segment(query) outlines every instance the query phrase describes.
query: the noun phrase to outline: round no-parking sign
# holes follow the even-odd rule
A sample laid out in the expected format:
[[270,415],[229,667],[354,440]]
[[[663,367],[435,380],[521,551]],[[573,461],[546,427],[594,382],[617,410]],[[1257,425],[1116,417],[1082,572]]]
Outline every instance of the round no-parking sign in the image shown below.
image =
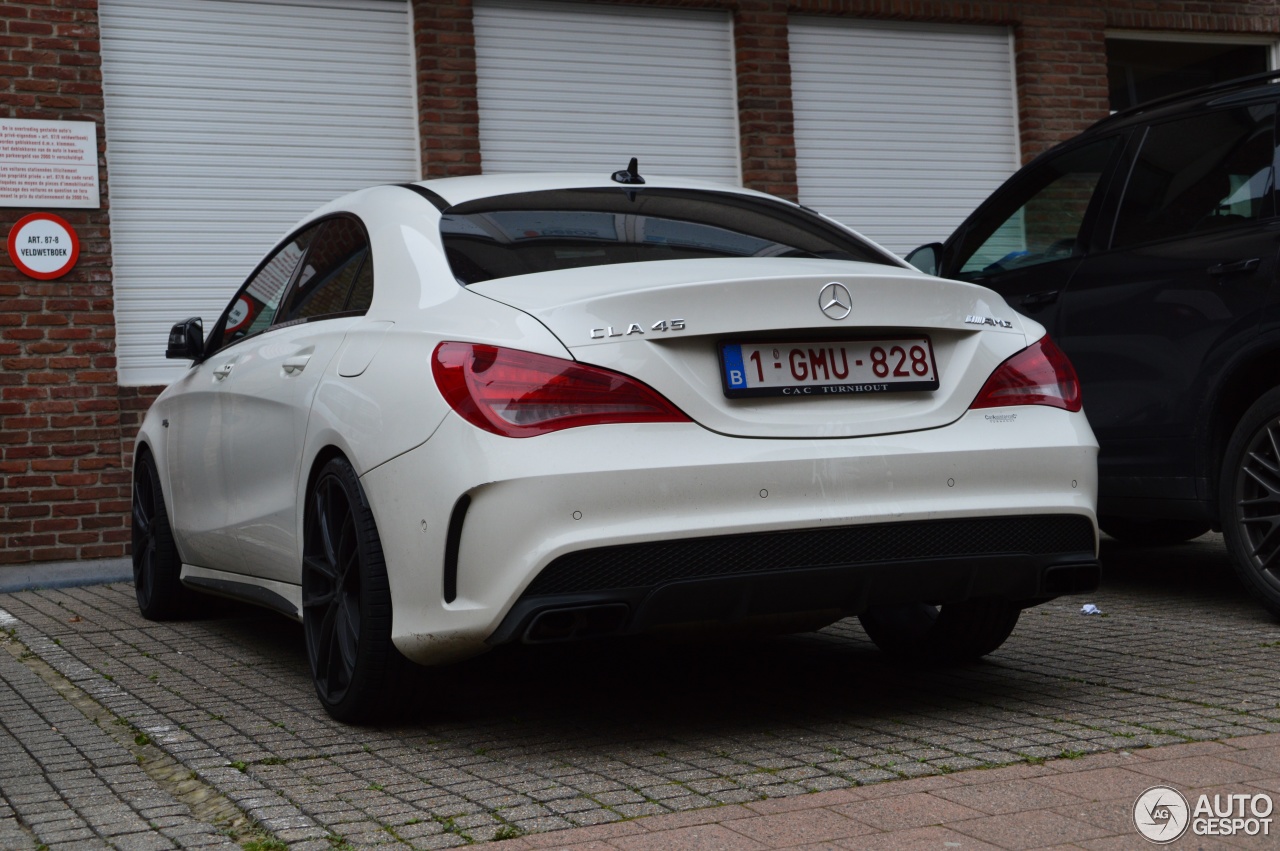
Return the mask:
[[71,270],[77,261],[79,249],[78,237],[70,224],[55,214],[40,212],[30,214],[17,221],[9,233],[8,242],[9,256],[17,268],[29,277],[42,280],[58,278]]

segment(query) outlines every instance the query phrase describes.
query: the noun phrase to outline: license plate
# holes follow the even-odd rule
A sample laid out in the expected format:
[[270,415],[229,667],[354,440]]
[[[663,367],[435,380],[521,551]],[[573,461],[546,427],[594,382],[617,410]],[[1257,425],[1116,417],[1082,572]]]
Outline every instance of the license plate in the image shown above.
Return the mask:
[[723,383],[726,397],[777,396],[829,397],[834,395],[936,390],[939,385],[930,338],[921,337],[857,340],[790,342],[724,342],[720,344]]

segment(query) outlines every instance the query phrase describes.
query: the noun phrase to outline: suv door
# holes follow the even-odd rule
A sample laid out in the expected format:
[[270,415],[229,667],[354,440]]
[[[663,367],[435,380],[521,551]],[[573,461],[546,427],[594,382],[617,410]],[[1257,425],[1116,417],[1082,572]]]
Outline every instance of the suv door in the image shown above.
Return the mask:
[[1196,431],[1198,418],[1210,398],[1225,362],[1257,328],[1257,310],[1267,302],[1275,278],[1280,232],[1274,206],[1275,106],[1267,102],[1203,112],[1146,127],[1129,171],[1108,248],[1085,257],[1063,297],[1056,337],[1080,374],[1087,415],[1100,443],[1100,514],[1169,514],[1168,500],[1197,499]]
[[1028,167],[988,199],[949,240],[943,250],[939,275],[980,283],[1000,293],[1012,307],[1042,323],[1054,334],[1061,296],[1095,243],[1095,234],[1110,173],[1122,144],[1122,136],[1112,135],[1054,153]]

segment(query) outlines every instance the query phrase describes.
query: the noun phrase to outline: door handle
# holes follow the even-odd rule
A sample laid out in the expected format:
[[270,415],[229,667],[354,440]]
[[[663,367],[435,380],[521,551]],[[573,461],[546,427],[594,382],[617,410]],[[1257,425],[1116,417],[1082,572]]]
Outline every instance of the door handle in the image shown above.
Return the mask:
[[1207,270],[1208,274],[1215,277],[1238,273],[1246,273],[1254,271],[1260,264],[1260,258],[1252,258],[1250,259],[1219,263],[1209,266]]
[[282,367],[286,375],[293,375],[303,371],[310,359],[310,354],[287,358],[283,363]]
[[219,381],[225,379],[231,372],[234,366],[234,362],[228,362],[214,368],[213,373],[214,377]]
[[1060,293],[1059,289],[1028,294],[1021,297],[1019,302],[1020,306],[1031,307],[1038,307],[1046,305],[1056,301]]

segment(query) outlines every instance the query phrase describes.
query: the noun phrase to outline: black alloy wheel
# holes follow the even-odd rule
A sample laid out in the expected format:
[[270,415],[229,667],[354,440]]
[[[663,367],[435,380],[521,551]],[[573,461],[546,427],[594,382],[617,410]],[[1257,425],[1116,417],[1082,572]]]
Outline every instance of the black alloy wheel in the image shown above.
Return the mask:
[[131,518],[131,549],[134,585],[140,612],[146,619],[159,621],[180,618],[188,613],[194,594],[180,582],[181,561],[172,533],[155,462],[149,451],[143,449],[137,456],[134,467]]
[[403,660],[390,641],[391,604],[383,554],[374,519],[353,468],[345,459],[335,458],[323,467],[310,490],[304,524],[302,591],[304,635],[316,693],[327,712],[338,721],[351,722],[369,721],[385,707],[385,694]]
[[1226,452],[1219,490],[1220,505],[1224,535],[1237,574],[1250,593],[1273,615],[1280,617],[1280,388],[1275,388],[1262,396],[1245,414],[1238,425]]

